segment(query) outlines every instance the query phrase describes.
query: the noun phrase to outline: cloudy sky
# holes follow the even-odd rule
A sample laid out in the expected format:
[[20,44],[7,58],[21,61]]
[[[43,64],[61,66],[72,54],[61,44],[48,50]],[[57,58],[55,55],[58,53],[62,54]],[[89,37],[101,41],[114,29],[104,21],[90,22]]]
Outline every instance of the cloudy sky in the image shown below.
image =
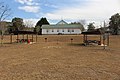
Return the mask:
[[106,20],[107,20],[111,17],[110,16],[116,13],[120,13],[120,0],[1,0],[8,4],[12,10],[13,14],[12,13],[12,18],[15,17],[19,17],[25,19],[29,19],[35,21],[39,20],[42,17],[46,17],[49,21],[51,23],[55,23],[61,19],[63,19],[69,22],[70,21],[77,21],[81,20],[92,21],[100,22]]

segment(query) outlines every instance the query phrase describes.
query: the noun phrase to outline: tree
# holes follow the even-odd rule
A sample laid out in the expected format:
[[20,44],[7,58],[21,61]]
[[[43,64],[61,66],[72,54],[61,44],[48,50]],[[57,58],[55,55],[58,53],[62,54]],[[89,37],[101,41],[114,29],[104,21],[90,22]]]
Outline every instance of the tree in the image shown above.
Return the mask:
[[81,22],[72,22],[69,24],[77,24],[81,26],[81,31],[84,31],[84,27],[82,23],[81,25]]
[[3,36],[5,34],[9,34],[9,27],[11,26],[11,22],[1,21],[0,25],[1,23],[1,29],[3,30],[0,30],[1,35],[3,32]]
[[12,19],[13,26],[12,27],[12,31],[23,30],[24,30],[25,26],[24,25],[23,19],[21,18],[16,18],[16,17]]
[[8,5],[7,5],[2,2],[0,2],[0,21],[3,21],[11,15],[11,10]]
[[41,18],[37,23],[35,27],[35,30],[33,31],[35,31],[39,34],[41,35],[42,33],[42,27],[41,29],[42,25],[49,25],[49,23],[46,18]]
[[87,24],[86,23],[86,20],[82,19],[81,21],[80,19],[80,23],[83,25]]
[[4,2],[0,2],[0,24],[1,38],[1,46],[3,43],[3,36],[5,32],[6,28],[4,21],[4,20],[10,16],[11,14],[11,10],[8,5],[4,4]]
[[34,31],[34,25],[33,21],[29,20],[26,20],[24,21],[25,29],[23,30],[28,31]]
[[25,20],[24,23],[25,27],[33,27],[33,21],[29,20]]
[[112,32],[112,34],[117,35],[119,33],[120,25],[120,14],[118,13],[116,14],[112,16],[111,16],[109,24],[109,27]]
[[95,25],[94,27],[93,23],[89,23],[88,27],[88,31],[96,30],[95,29]]

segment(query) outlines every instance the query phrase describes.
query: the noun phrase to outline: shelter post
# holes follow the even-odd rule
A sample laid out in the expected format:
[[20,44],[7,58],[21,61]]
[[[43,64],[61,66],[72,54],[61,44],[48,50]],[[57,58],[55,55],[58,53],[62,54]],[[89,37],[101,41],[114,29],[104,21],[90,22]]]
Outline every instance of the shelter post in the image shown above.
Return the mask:
[[85,36],[85,43],[87,46],[87,33]]
[[108,33],[107,42],[108,47],[109,45],[109,35]]
[[36,35],[36,43],[37,41],[37,33]]
[[32,35],[32,43],[33,41],[33,33]]
[[10,42],[12,45],[12,32],[10,35]]
[[102,42],[102,35],[100,35],[100,46]]
[[85,41],[85,35],[84,33],[83,40],[83,44]]
[[24,38],[24,33],[23,35],[23,40]]
[[27,41],[28,39],[28,33],[27,35]]
[[19,34],[17,34],[17,44],[19,41]]

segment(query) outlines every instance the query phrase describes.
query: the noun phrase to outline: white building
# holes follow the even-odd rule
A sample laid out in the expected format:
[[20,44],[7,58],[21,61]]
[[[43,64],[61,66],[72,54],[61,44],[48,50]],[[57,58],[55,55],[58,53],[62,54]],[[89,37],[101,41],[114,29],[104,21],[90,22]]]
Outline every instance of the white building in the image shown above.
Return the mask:
[[61,21],[54,25],[42,25],[42,34],[81,34],[83,27],[82,25],[78,24],[69,24],[62,20]]

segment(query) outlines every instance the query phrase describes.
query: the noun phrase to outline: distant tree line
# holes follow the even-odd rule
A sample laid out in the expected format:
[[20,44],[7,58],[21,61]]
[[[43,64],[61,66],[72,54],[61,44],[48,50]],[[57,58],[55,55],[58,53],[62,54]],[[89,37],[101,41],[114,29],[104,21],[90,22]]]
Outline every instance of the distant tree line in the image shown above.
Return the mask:
[[[17,17],[13,18],[11,22],[7,22],[5,21],[7,18],[8,17],[11,15],[11,10],[8,5],[7,5],[2,2],[0,2],[0,33],[3,37],[3,34],[8,34],[14,31],[29,30],[33,29],[33,31],[38,33],[40,36],[42,33],[42,25],[47,25],[51,24],[47,21],[47,19],[42,17],[36,24],[35,26],[32,25],[30,21],[24,22],[22,18]],[[111,33],[115,35],[120,34],[120,14],[118,13],[113,15],[112,15],[110,19],[109,25],[109,29],[113,32]],[[85,20],[84,20],[77,22],[73,22],[69,24],[78,24],[82,26],[83,26],[82,31],[84,31],[84,27],[83,25],[85,24]],[[94,23],[89,23],[88,27],[88,31],[94,30],[95,28],[96,27],[92,24]],[[32,28],[29,27],[32,26]],[[34,30],[33,28],[34,26]]]
[[[22,18],[18,18],[17,17],[13,18],[11,22],[1,21],[0,20],[0,25],[4,26],[4,32],[5,34],[9,34],[10,32],[17,31],[26,30],[30,30],[30,27],[28,26],[33,26],[31,29],[32,31],[37,32],[40,36],[42,33],[42,25],[49,25],[50,24],[47,20],[46,18],[42,18],[36,23],[35,28],[31,22],[29,21],[27,21],[24,23]],[[111,33],[115,35],[120,34],[120,14],[116,13],[118,14],[116,14],[112,16],[111,16],[109,24],[108,28],[109,26],[109,29],[113,32]],[[93,23],[89,23],[88,26],[88,31],[96,30],[95,29],[95,27]],[[84,26],[79,22],[72,22],[69,24],[78,24],[82,26],[83,26],[82,31],[84,31]],[[1,30],[2,27],[0,27],[0,32],[1,34],[3,29]]]

